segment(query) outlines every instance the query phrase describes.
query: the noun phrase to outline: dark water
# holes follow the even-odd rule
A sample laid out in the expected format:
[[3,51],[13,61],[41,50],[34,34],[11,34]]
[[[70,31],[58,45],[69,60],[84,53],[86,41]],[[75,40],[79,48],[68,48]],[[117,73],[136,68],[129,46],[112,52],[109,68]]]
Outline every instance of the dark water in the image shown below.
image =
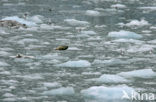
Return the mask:
[[[17,16],[16,20],[22,19],[24,23],[25,20],[23,16],[25,13],[29,16],[25,19],[31,23],[27,29],[0,28],[0,102],[118,102],[128,102],[132,101],[119,98],[115,99],[115,95],[122,94],[121,91],[111,90],[99,92],[99,93],[94,90],[95,95],[88,96],[84,95],[82,91],[95,86],[105,86],[106,88],[115,87],[118,89],[119,84],[120,85],[126,86],[135,90],[141,90],[141,92],[152,93],[156,95],[155,91],[156,81],[155,65],[156,55],[155,51],[156,37],[155,35],[156,31],[156,18],[155,20],[156,14],[156,1],[154,0],[75,0],[0,0],[0,19]],[[122,72],[136,71],[134,70],[142,70],[144,71],[134,73],[127,78],[123,75],[122,77],[129,81],[127,82],[115,82],[104,77],[103,82],[96,81],[96,79],[105,74],[112,75],[117,75]],[[109,37],[109,32],[118,32],[121,30],[133,32],[142,36],[139,40],[135,37],[131,39],[131,37],[127,39],[121,37],[122,39]],[[72,67],[73,64],[66,66],[57,66],[67,61],[87,61],[89,65],[83,67],[83,62]],[[8,57],[11,56],[15,56],[18,52],[27,55],[33,56],[36,58],[20,58],[22,59]],[[68,45],[70,49],[63,51],[57,51],[53,49],[60,45]],[[51,95],[43,93],[54,89],[63,88],[67,88],[67,91],[59,92],[58,93],[53,91]],[[87,9],[88,10],[98,11],[99,14],[86,14]],[[82,21],[75,25],[70,21],[65,21],[68,19]],[[111,6],[117,4],[121,4],[125,6],[111,7]],[[128,23],[135,20],[139,21],[132,24]],[[109,97],[102,96],[109,93]],[[149,102],[151,101],[143,100],[145,102]],[[123,27],[120,23],[124,23]],[[152,8],[146,8],[148,7],[154,7]],[[35,22],[35,25],[31,24]],[[97,98],[101,96],[102,98]]]

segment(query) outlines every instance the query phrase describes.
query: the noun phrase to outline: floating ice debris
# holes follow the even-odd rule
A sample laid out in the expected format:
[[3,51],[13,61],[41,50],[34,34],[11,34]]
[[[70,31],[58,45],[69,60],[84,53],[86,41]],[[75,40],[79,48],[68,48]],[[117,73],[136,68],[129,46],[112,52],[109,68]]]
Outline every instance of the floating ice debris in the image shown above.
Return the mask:
[[3,61],[0,61],[0,66],[9,66],[9,64]]
[[36,39],[29,38],[25,38],[23,39],[18,41],[17,43],[22,44],[29,43],[40,42]]
[[45,91],[41,94],[46,95],[73,95],[75,92],[73,87],[61,87],[61,88],[49,90],[50,91]]
[[155,45],[151,45],[143,44],[145,45],[137,46],[139,45],[134,46],[130,46],[128,50],[127,48],[127,52],[134,53],[139,52],[143,52],[152,51],[156,46]]
[[6,93],[2,96],[5,97],[14,97],[16,96],[10,93]]
[[156,7],[139,7],[139,9],[148,10],[152,10],[152,11],[156,10]]
[[113,40],[113,42],[118,42],[127,43],[131,43],[140,44],[144,43],[144,41],[133,39],[115,39],[117,40]]
[[70,50],[83,50],[76,47],[71,47],[67,49]]
[[92,10],[87,10],[86,13],[86,15],[91,16],[99,16],[100,14],[100,12]]
[[45,18],[43,16],[39,15],[35,15],[26,19],[29,21],[31,21],[37,23],[43,23],[42,19]]
[[86,60],[80,60],[76,61],[70,61],[60,64],[59,64],[56,66],[63,67],[90,67],[91,65],[91,63]]
[[101,60],[95,59],[93,63],[96,64],[100,64],[111,65],[124,64],[129,64],[129,62],[122,60],[114,58],[107,60]]
[[69,25],[74,26],[86,26],[90,24],[86,21],[81,21],[74,19],[65,19],[64,21],[68,23]]
[[104,74],[103,75],[96,79],[96,81],[104,83],[123,83],[128,82],[128,80],[118,75]]
[[113,31],[115,32],[110,32],[108,33],[108,37],[116,38],[120,38],[131,39],[138,39],[142,38],[142,35],[136,34],[138,33],[128,31],[120,30],[119,32]]
[[49,83],[51,82],[46,82],[42,84],[46,87],[48,87],[52,88],[56,87],[60,87],[63,86],[59,83],[57,82]]
[[122,100],[123,94],[124,96],[123,91],[125,91],[129,97],[130,95],[131,97],[131,93],[136,91],[132,88],[128,86],[124,85],[120,85],[118,86],[113,86],[109,87],[101,86],[94,86],[87,89],[81,91],[81,93],[87,100],[91,100],[93,101],[91,102],[95,102],[93,100],[96,102],[103,102],[103,100],[108,101],[112,102],[110,101],[115,100]]
[[122,4],[115,4],[110,6],[113,8],[126,8],[126,6]]
[[151,78],[155,76],[156,76],[156,72],[155,72],[151,69],[142,69],[140,70],[135,70],[127,72],[122,72],[118,74],[118,75],[128,78],[138,77],[139,78]]
[[97,33],[93,31],[81,31],[81,34],[91,35],[95,35]]
[[143,19],[139,20],[141,21],[137,20],[133,20],[128,23],[124,24],[123,23],[119,23],[119,25],[123,26],[132,27],[141,27],[151,25],[148,23],[149,22]]
[[34,22],[25,20],[26,19],[20,18],[17,16],[13,16],[11,17],[7,17],[1,20],[11,20],[16,21],[22,24],[26,24],[28,26],[33,27],[31,26],[35,26],[38,25]]

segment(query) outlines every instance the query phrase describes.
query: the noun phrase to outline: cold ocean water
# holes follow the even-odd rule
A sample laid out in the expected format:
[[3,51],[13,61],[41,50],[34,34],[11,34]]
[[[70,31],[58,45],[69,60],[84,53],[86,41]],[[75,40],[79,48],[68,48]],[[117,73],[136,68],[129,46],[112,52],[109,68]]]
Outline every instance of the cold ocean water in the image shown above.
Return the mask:
[[[28,28],[21,28],[17,29],[0,27],[0,102],[155,102],[156,100],[156,0],[0,0],[0,20],[14,20],[28,26]],[[36,58],[13,58],[9,56],[14,56],[18,53],[30,56],[34,56]],[[60,45],[68,45],[69,49],[62,51],[53,50]]]

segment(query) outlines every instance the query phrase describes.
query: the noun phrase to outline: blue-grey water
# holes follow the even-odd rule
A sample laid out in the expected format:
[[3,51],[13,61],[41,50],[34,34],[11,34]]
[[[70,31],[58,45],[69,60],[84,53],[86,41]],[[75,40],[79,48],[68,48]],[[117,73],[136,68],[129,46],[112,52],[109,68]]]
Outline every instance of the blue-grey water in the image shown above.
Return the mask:
[[[133,102],[155,102],[156,96],[156,37],[156,0],[0,0],[0,20],[7,19],[15,20],[21,23],[25,23],[29,28],[21,28],[17,29],[4,27],[0,27],[0,102]],[[139,95],[134,98],[131,95],[132,91],[143,93],[147,93],[147,97],[143,96],[143,100],[139,99]],[[14,58],[9,56],[14,56],[18,53],[29,56],[33,56],[36,58]],[[60,52],[54,49],[61,45],[68,45],[69,49]],[[131,99],[122,99],[123,94],[124,96],[123,89]],[[155,96],[150,100],[149,98],[151,94]],[[26,13],[27,17],[23,17]]]

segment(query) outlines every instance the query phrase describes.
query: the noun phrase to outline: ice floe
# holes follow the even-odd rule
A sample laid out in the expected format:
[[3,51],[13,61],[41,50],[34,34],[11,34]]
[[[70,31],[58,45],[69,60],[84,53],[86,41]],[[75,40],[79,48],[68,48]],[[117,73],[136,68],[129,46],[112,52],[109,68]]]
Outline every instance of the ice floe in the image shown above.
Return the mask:
[[85,21],[81,21],[74,19],[65,19],[64,21],[68,23],[69,25],[74,26],[85,26],[89,25],[89,22]]
[[81,34],[91,35],[95,35],[96,33],[97,32],[93,31],[89,30],[91,31],[81,31]]
[[91,16],[99,16],[100,14],[100,12],[92,10],[87,10],[86,13],[86,15]]
[[151,69],[142,69],[138,70],[135,70],[127,72],[122,72],[118,74],[118,75],[128,78],[132,78],[136,77],[141,78],[151,78],[155,76],[156,76],[156,72],[155,72]]
[[79,60],[77,61],[68,61],[64,63],[60,64],[59,64],[56,66],[63,67],[90,67],[91,65],[91,63],[86,60]]
[[126,6],[122,4],[115,4],[110,6],[113,8],[126,8]]
[[111,58],[113,59],[103,60],[95,59],[93,63],[94,64],[100,64],[111,65],[124,64],[129,64],[129,62],[127,62],[127,61],[115,58]]
[[50,83],[52,82],[46,82],[42,84],[46,87],[54,88],[55,87],[61,87],[63,85],[59,84],[61,83],[55,82]]
[[47,91],[45,91],[41,94],[46,95],[71,95],[75,94],[74,88],[72,87],[61,87],[61,88],[49,90]]
[[120,38],[131,39],[138,39],[142,38],[142,35],[138,34],[137,33],[128,31],[120,30],[121,31],[116,32],[118,31],[109,32],[108,35],[108,37],[116,38]]
[[3,61],[0,61],[0,66],[9,66],[9,64]]
[[34,26],[38,25],[34,22],[26,20],[22,18],[20,18],[17,16],[11,16],[13,17],[8,17],[1,19],[4,20],[11,20],[16,21],[22,24],[26,24],[26,25],[31,27]]
[[95,81],[105,83],[123,83],[130,82],[128,80],[123,77],[122,77],[118,75],[104,74],[103,75],[96,79],[95,80]]
[[137,20],[132,20],[128,23],[124,24],[125,23],[119,23],[118,25],[130,27],[141,27],[150,25],[149,22],[143,19],[139,20],[141,21]]
[[[118,100],[122,100],[123,95],[124,95],[123,91],[125,91],[129,97],[130,95],[131,97],[131,93],[136,91],[132,88],[128,86],[124,85],[120,85],[118,86],[108,86],[110,87],[102,86],[94,86],[87,89],[81,90],[81,94],[86,98],[84,99],[90,100],[92,102],[103,102],[105,100],[106,102],[109,101],[118,102]],[[115,100],[116,100],[116,101],[112,101]]]

